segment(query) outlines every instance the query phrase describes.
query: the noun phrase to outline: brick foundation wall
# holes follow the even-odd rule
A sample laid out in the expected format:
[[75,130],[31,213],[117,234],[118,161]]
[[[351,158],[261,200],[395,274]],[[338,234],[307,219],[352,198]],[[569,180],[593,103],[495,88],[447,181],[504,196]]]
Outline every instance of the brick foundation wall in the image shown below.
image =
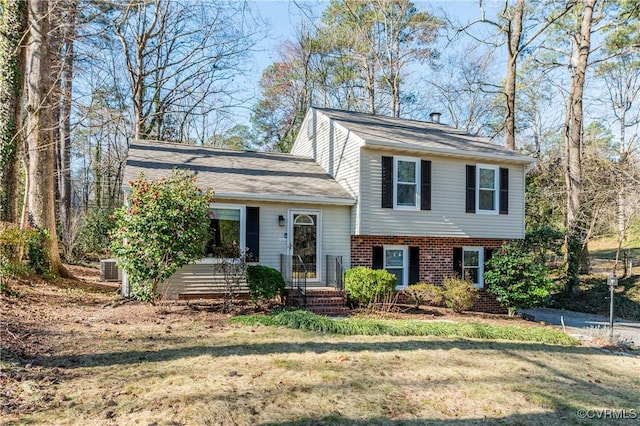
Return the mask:
[[[446,277],[454,274],[453,261],[453,249],[457,247],[474,246],[489,248],[498,248],[507,240],[497,239],[469,238],[437,237],[414,237],[392,236],[368,236],[356,235],[351,237],[351,267],[358,266],[372,267],[373,257],[372,246],[401,245],[420,248],[420,256],[419,281],[441,285]],[[499,305],[494,296],[481,289],[479,293],[479,298],[472,310],[493,313],[504,313],[508,311]]]

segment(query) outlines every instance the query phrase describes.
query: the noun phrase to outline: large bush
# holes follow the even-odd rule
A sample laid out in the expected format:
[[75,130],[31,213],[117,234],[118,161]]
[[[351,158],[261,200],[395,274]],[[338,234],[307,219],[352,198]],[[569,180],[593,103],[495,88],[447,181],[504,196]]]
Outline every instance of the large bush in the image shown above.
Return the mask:
[[278,296],[284,295],[286,285],[282,274],[273,268],[261,265],[251,265],[246,268],[246,277],[251,299],[256,303],[260,300],[270,300]]
[[503,306],[508,308],[510,315],[518,309],[522,309],[542,304],[548,296],[553,283],[546,275],[546,269],[543,262],[533,252],[523,250],[521,246],[516,244],[505,244],[487,263],[487,270],[484,275],[484,280],[487,287],[487,291],[495,295],[498,302]]
[[349,294],[350,298],[354,300],[362,306],[367,306],[382,300],[389,294],[395,292],[396,278],[393,274],[385,270],[374,270],[364,267],[355,267],[346,271],[345,278],[345,289]]
[[457,277],[449,277],[444,280],[442,292],[445,305],[456,313],[460,313],[464,311],[472,308],[474,303],[478,297],[478,291],[471,281],[462,279]]
[[177,269],[204,256],[204,247],[208,238],[210,217],[209,205],[213,198],[213,191],[204,191],[197,187],[195,175],[186,171],[174,170],[170,176],[158,181],[147,181],[142,175],[135,181],[130,182],[132,190],[129,199],[129,205],[115,211],[116,226],[112,236],[111,250],[118,260],[118,264],[127,274],[130,286],[131,297],[142,300],[150,300],[156,293],[157,286],[177,271]]

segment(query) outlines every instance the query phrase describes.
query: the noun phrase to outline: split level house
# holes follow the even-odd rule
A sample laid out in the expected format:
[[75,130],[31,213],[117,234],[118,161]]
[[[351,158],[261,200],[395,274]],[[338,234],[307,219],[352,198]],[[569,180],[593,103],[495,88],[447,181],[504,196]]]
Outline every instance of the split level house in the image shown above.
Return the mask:
[[189,169],[196,173],[199,185],[215,189],[214,217],[211,221],[212,238],[207,247],[207,257],[180,270],[166,282],[161,290],[167,298],[195,297],[213,291],[212,266],[221,259],[235,256],[234,247],[246,247],[248,260],[278,269],[290,284],[304,279],[306,288],[340,285],[343,270],[358,266],[387,270],[396,276],[398,290],[417,282],[441,284],[445,278],[454,274],[469,277],[481,291],[475,310],[501,311],[494,298],[484,292],[484,265],[493,251],[507,241],[524,237],[525,207],[525,175],[533,160],[529,157],[433,120],[426,122],[322,108],[311,108],[305,118],[290,154],[264,153],[149,141],[137,141],[131,144],[125,170],[125,182],[136,179],[142,171],[147,179],[159,179],[175,168]]

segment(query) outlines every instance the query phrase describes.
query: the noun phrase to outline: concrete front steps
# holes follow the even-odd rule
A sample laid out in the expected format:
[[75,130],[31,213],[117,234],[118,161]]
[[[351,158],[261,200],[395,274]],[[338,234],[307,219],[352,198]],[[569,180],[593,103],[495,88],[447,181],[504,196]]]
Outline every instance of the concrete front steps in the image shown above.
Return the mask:
[[328,287],[321,288],[307,288],[306,293],[306,298],[295,289],[289,290],[287,301],[288,305],[301,307],[309,311],[320,315],[335,316],[345,315],[351,310],[346,306],[347,298],[346,293],[337,289]]

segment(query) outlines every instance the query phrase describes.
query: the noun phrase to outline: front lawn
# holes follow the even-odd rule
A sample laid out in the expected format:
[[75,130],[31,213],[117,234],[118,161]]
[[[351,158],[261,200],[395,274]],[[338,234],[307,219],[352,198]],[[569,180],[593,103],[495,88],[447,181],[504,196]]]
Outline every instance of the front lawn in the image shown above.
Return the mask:
[[[486,424],[556,425],[590,423],[578,417],[578,410],[638,410],[640,358],[616,355],[589,347],[552,345],[544,343],[436,336],[340,335],[269,326],[230,323],[229,317],[181,303],[153,306],[136,303],[118,304],[116,295],[63,284],[31,283],[12,287],[12,293],[1,297],[3,370],[0,375],[0,400],[3,424],[66,424],[216,425],[291,424]],[[515,325],[545,329],[537,325],[518,321]],[[629,420],[619,420],[617,424],[629,424]]]

